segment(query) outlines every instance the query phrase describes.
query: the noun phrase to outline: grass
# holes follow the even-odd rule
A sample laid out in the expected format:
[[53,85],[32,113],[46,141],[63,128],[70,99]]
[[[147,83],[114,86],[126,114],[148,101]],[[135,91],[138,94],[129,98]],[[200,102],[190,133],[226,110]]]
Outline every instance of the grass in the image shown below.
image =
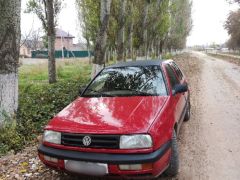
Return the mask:
[[[88,79],[90,75],[91,71],[91,66],[88,62],[81,60],[77,60],[69,59],[67,60],[58,60],[56,61],[56,65],[57,77],[58,81],[62,81],[69,80],[78,79],[83,77]],[[48,81],[48,64],[46,63],[43,63],[39,64],[30,64],[22,65],[19,69],[19,82],[20,86],[23,85],[31,83],[47,83]]]

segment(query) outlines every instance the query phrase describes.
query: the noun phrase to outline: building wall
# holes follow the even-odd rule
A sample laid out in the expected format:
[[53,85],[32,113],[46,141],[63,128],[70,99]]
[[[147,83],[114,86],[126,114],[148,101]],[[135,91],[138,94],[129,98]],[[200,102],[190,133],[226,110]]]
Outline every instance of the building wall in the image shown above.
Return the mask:
[[71,38],[62,38],[62,39],[57,37],[55,40],[55,49],[58,50],[62,50],[62,44],[64,48],[65,47],[68,51],[69,50],[73,47],[73,39]]
[[23,44],[20,48],[20,56],[29,57],[31,57],[31,50],[24,45]]

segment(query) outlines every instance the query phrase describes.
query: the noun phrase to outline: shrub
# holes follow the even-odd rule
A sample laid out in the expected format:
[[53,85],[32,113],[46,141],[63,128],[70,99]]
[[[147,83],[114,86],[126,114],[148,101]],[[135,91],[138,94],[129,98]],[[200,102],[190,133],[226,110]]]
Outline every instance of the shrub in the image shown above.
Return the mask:
[[16,120],[12,121],[12,120],[10,121],[9,119],[5,119],[5,121],[2,128],[0,130],[0,156],[6,153],[10,150],[12,150],[16,151],[20,150],[23,144],[24,144],[23,137],[18,133],[17,129],[17,125]]
[[17,116],[18,122],[18,131],[25,136],[31,139],[35,137],[36,134],[42,132],[43,127],[48,121],[50,119],[76,98],[78,95],[79,90],[81,86],[87,82],[83,80],[73,80],[68,82],[64,81],[60,82],[51,85],[47,84],[43,85],[36,85],[32,84],[25,87],[21,88],[20,94],[19,107]]
[[19,90],[20,88],[19,97],[19,106],[17,114],[17,120],[12,123],[5,124],[4,127],[0,131],[0,155],[1,155],[12,149],[16,151],[20,150],[23,146],[23,145],[36,138],[39,134],[43,132],[43,128],[49,120],[77,97],[79,92],[79,89],[90,80],[87,78],[78,78],[78,79],[63,81],[53,84],[36,84],[32,83],[28,84],[21,84]]
[[163,55],[162,59],[172,59],[173,57],[171,53],[167,53]]

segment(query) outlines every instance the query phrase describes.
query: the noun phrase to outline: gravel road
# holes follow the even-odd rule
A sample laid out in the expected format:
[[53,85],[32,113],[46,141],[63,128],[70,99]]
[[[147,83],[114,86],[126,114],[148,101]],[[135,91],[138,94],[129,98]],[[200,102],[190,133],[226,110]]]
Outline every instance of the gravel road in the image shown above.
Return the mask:
[[[190,52],[174,58],[184,71],[189,79],[191,92],[191,97],[192,111],[190,121],[183,124],[179,137],[180,161],[180,171],[178,176],[170,179],[175,180],[236,180],[240,179],[240,66],[218,59],[206,55],[198,52]],[[41,163],[36,156],[36,145],[24,150],[16,155],[10,155],[0,158],[0,179],[69,179],[92,180],[100,180],[95,178],[78,177],[74,177],[64,174],[60,174],[54,171],[45,168]],[[159,180],[168,180],[163,175]]]
[[236,180],[240,179],[240,98],[240,67],[225,61],[214,58],[201,53],[194,52],[190,55],[197,61],[201,63],[202,68],[201,75],[197,78],[194,79],[200,83],[190,81],[191,83],[195,83],[192,90],[192,99],[193,107],[192,111],[193,115],[189,123],[185,123],[183,126],[180,137],[180,147],[181,165],[178,179],[191,179],[228,180]]

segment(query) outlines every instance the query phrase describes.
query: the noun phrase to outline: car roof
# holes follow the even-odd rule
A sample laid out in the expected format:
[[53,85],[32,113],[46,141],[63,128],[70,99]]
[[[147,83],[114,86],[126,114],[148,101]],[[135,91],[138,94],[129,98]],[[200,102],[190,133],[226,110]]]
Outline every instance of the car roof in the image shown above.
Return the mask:
[[159,66],[165,61],[163,60],[136,60],[138,61],[134,61],[122,62],[112,65],[106,67],[106,68],[110,68],[125,67],[144,66],[142,67],[147,66]]

